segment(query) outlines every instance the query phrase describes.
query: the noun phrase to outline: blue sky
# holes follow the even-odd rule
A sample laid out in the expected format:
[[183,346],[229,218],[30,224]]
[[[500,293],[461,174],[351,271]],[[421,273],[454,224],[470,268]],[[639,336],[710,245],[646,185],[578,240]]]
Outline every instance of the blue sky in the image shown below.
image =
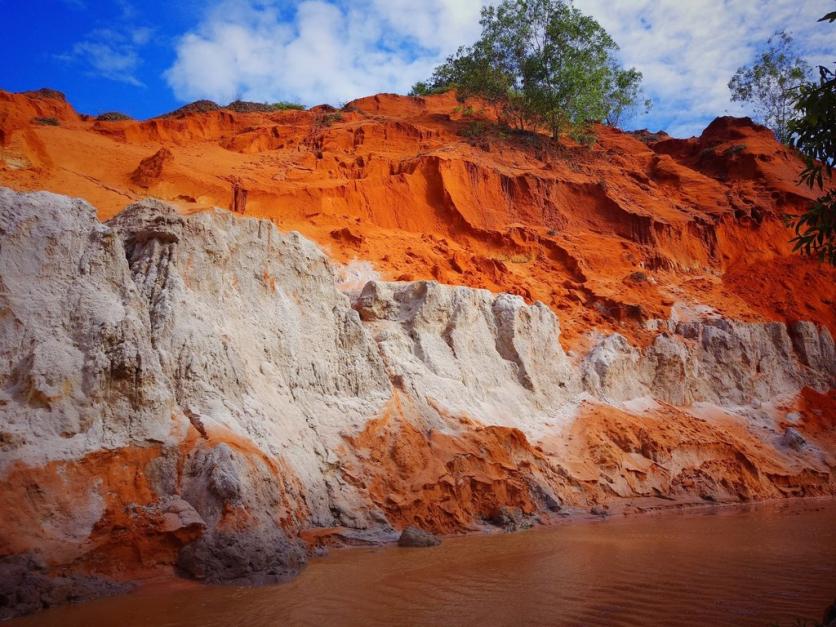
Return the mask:
[[62,90],[78,110],[87,113],[121,110],[141,118],[150,117],[181,105],[164,78],[164,71],[176,61],[175,45],[179,37],[195,25],[206,3],[195,0],[179,0],[172,2],[159,0],[0,0],[0,12],[3,16],[3,36],[0,40],[0,89],[18,91],[46,86]]
[[[119,110],[144,119],[202,97],[224,102],[240,97],[257,101],[294,100],[310,105],[326,102],[335,104],[382,91],[404,92],[459,45],[471,43],[479,34],[478,16],[483,0],[207,0],[145,0],[0,0],[4,34],[0,42],[0,88],[17,91],[47,86],[63,91],[78,110],[89,113]],[[774,30],[783,29],[793,32],[810,64],[836,62],[836,26],[816,23],[817,18],[836,7],[834,0],[575,0],[575,6],[597,18],[620,44],[623,60],[645,73],[645,90],[655,103],[652,113],[629,120],[628,127],[662,129],[680,136],[696,134],[716,115],[746,113],[745,109],[730,102],[726,82],[737,67],[749,61]]]

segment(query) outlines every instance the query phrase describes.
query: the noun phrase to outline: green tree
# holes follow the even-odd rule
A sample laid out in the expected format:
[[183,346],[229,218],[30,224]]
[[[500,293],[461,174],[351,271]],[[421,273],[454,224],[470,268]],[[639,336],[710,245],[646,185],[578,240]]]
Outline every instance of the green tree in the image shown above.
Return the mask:
[[[800,179],[810,187],[824,191],[825,182],[831,183],[836,155],[836,72],[820,65],[818,83],[804,85],[800,87],[795,106],[796,118],[788,125],[792,144],[804,155],[806,164]],[[818,256],[820,260],[836,265],[836,189],[832,188],[819,197],[806,212],[793,221],[796,235],[793,240],[795,249],[805,254]],[[825,15],[820,21],[836,22],[836,12]]]
[[435,70],[431,78],[412,89],[416,93],[455,87],[460,98],[478,96],[494,107],[500,120],[521,129],[547,126],[556,140],[566,131],[577,137],[588,136],[590,123],[607,119],[620,119],[638,99],[641,73],[634,69],[624,70],[614,56],[619,47],[598,23],[564,0],[504,0],[496,6],[483,8],[481,18],[482,34],[475,44],[460,49]]
[[794,106],[799,87],[807,82],[810,72],[810,67],[799,55],[790,34],[779,30],[768,40],[766,48],[751,65],[739,67],[728,84],[734,102],[746,102],[752,107],[755,119],[772,130],[781,143],[789,143],[790,137],[789,125],[796,113]]
[[427,96],[445,93],[453,87],[448,86],[436,87],[432,87],[428,82],[420,81],[413,85],[409,93],[410,96]]
[[605,119],[607,124],[614,127],[618,127],[626,116],[641,107],[644,113],[649,112],[652,106],[651,99],[646,99],[640,103],[642,74],[633,68],[625,69],[614,67],[611,72],[609,85],[606,94],[608,112]]
[[501,118],[513,117],[511,101],[514,89],[511,74],[492,64],[490,51],[487,49],[486,42],[481,41],[469,48],[462,47],[443,64],[437,67],[428,82],[416,84],[412,92],[437,93],[456,88],[458,96],[461,100],[477,95],[496,109],[497,115]]

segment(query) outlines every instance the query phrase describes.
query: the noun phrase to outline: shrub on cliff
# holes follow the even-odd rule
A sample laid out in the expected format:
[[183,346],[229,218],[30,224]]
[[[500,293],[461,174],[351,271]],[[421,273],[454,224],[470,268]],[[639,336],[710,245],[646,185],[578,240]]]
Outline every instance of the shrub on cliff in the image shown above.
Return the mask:
[[280,101],[269,104],[270,110],[305,110],[305,106],[299,103],[284,101]]
[[577,138],[588,137],[590,122],[608,120],[616,122],[639,100],[641,73],[633,69],[624,69],[614,55],[619,48],[599,23],[564,0],[504,0],[495,7],[483,7],[481,21],[482,35],[471,47],[462,47],[435,70],[431,78],[414,86],[411,93],[421,95],[456,88],[459,98],[477,96],[494,107],[499,119],[520,129],[547,127],[556,140],[566,131]]
[[336,123],[343,121],[344,117],[341,113],[326,113],[317,117],[315,124],[320,127],[329,127]]
[[429,83],[424,81],[419,81],[412,87],[409,93],[410,96],[426,96],[444,94],[454,87],[450,85],[433,86]]
[[22,93],[31,97],[40,98],[53,99],[66,102],[66,95],[57,90],[49,88],[39,88],[41,89],[27,91]]
[[185,115],[199,113],[206,113],[219,110],[221,106],[214,102],[209,100],[198,100],[181,107],[174,111],[164,114],[158,117],[181,117]]
[[305,106],[297,103],[282,101],[271,103],[261,103],[241,100],[239,99],[228,104],[225,108],[238,113],[267,113],[275,111],[294,110],[304,110]]
[[105,112],[95,117],[96,121],[104,122],[108,122],[127,121],[132,119],[131,117],[123,113],[119,112]]

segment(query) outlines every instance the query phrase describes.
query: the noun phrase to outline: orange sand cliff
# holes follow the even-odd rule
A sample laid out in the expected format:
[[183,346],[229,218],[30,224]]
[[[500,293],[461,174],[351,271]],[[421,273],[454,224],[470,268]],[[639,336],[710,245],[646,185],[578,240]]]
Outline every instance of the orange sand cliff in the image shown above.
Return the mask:
[[[618,331],[641,344],[651,338],[643,323],[649,319],[670,317],[673,305],[709,305],[730,318],[749,320],[813,320],[836,331],[836,309],[833,305],[835,270],[792,254],[781,215],[803,209],[813,194],[796,182],[802,163],[767,130],[745,119],[719,118],[698,138],[676,140],[663,134],[629,133],[600,126],[597,143],[590,149],[567,142],[557,148],[541,135],[502,133],[475,104],[471,113],[450,94],[420,99],[384,94],[354,101],[338,113],[321,106],[308,111],[185,113],[143,121],[98,121],[79,114],[55,93],[0,94],[0,184],[22,190],[42,189],[82,197],[98,208],[102,220],[113,216],[132,200],[151,195],[175,203],[188,213],[217,205],[272,219],[281,230],[297,230],[320,244],[337,261],[364,260],[385,279],[430,279],[515,293],[547,304],[560,316],[564,344],[583,349],[588,330]],[[57,126],[35,122],[35,117],[57,119]]]
[[[280,580],[298,570],[307,553],[322,546],[388,542],[406,525],[446,534],[496,526],[508,530],[572,514],[599,515],[771,498],[836,495],[835,269],[793,253],[783,216],[806,209],[814,192],[796,183],[803,163],[768,130],[746,119],[718,118],[696,139],[599,127],[593,147],[500,128],[477,101],[464,106],[451,94],[420,98],[383,94],[358,100],[340,109],[269,111],[192,106],[148,121],[104,121],[80,114],[56,91],[19,94],[0,91],[0,189],[49,191],[84,198],[98,210],[59,196],[0,190],[0,309],[3,387],[0,397],[0,508],[0,598],[17,598],[0,617],[125,589],[112,583],[178,575],[211,582],[258,583]],[[273,221],[244,220],[214,206]]]

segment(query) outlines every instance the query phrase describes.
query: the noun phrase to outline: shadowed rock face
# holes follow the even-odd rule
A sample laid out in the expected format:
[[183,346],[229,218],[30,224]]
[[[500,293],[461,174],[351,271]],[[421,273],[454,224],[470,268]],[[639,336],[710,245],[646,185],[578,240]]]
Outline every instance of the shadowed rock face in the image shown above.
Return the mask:
[[407,527],[401,534],[398,540],[398,545],[402,547],[417,548],[425,548],[439,545],[441,541],[439,538],[431,533],[415,527]]
[[0,558],[0,620],[5,620],[20,614],[35,612],[53,606],[80,602],[104,596],[126,593],[135,587],[128,583],[114,581],[103,577],[89,576],[76,573],[60,574],[50,573],[44,563],[36,556],[28,554],[19,554]]
[[[0,476],[6,488],[0,496],[1,589],[27,589],[6,613],[27,611],[74,597],[61,592],[72,579],[86,597],[163,570],[210,582],[260,583],[280,580],[296,572],[306,559],[305,539],[390,538],[409,525],[432,532],[458,532],[496,524],[511,529],[546,519],[556,511],[612,511],[654,503],[734,500],[834,493],[836,457],[833,423],[834,345],[828,330],[813,323],[743,323],[710,313],[653,322],[654,341],[640,348],[619,334],[598,337],[584,354],[563,351],[557,317],[548,307],[516,296],[430,282],[370,282],[351,300],[336,288],[337,277],[326,255],[298,233],[283,234],[271,223],[216,210],[185,216],[159,201],[142,200],[103,225],[85,202],[43,192],[23,194],[0,188]],[[20,565],[31,559],[43,565],[23,584]]]
[[140,187],[147,189],[157,182],[162,180],[166,164],[170,163],[173,159],[173,155],[171,151],[165,148],[161,149],[149,157],[142,160],[135,170],[131,173],[131,181]]

